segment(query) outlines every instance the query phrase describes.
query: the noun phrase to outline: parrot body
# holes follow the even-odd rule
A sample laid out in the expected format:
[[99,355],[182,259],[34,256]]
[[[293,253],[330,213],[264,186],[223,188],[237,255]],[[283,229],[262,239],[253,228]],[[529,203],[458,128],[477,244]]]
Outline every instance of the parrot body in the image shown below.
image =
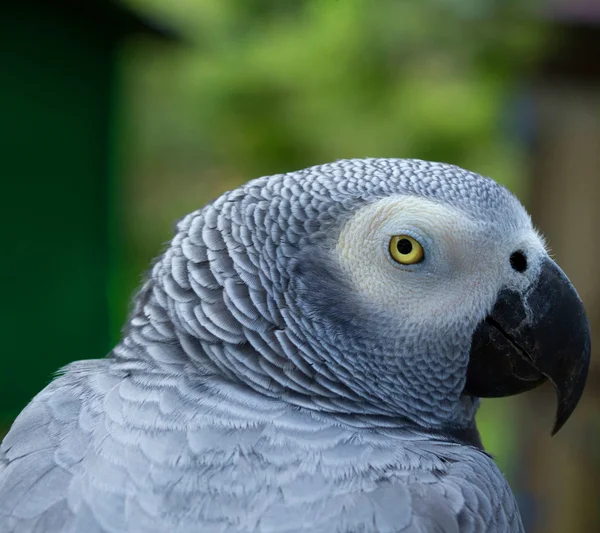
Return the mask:
[[5,532],[145,532],[201,533],[247,531],[276,532],[448,532],[521,531],[520,519],[510,489],[495,464],[482,450],[455,440],[393,427],[363,428],[314,416],[272,400],[263,400],[221,383],[207,389],[168,368],[157,367],[134,377],[125,368],[111,367],[108,360],[75,363],[32,402],[4,443],[4,461],[9,461],[1,475],[0,524]]
[[[256,179],[181,220],[174,238],[141,289],[121,341],[106,359],[72,363],[22,411],[0,447],[0,528],[1,532],[130,533],[337,532],[341,533],[518,532],[523,530],[515,500],[502,474],[481,446],[474,419],[479,399],[468,393],[470,387],[486,388],[487,373],[477,381],[467,372],[487,315],[494,316],[505,289],[529,296],[550,260],[525,211],[510,193],[490,180],[452,166],[417,160],[346,160],[298,172]],[[515,246],[528,262],[525,270],[512,264]],[[503,336],[492,334],[484,349],[512,334],[508,321]],[[537,361],[529,356],[526,377],[533,384]]]

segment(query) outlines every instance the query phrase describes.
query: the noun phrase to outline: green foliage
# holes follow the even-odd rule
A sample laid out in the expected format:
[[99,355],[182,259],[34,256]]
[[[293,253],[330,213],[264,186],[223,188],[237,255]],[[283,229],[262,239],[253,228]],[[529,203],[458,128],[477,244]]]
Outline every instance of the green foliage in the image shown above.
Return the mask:
[[137,0],[137,5],[164,9],[195,46],[182,51],[176,62],[171,55],[152,58],[153,68],[139,82],[152,87],[156,106],[165,105],[177,125],[158,115],[141,139],[142,159],[146,161],[172,157],[175,134],[177,155],[196,168],[222,163],[245,177],[287,170],[342,157],[384,156],[413,157],[450,161],[488,173],[513,184],[519,173],[518,160],[502,130],[506,101],[518,73],[530,65],[542,35],[533,20],[521,17],[519,4],[504,3],[481,13],[469,13],[468,2],[447,1],[410,2],[398,0],[306,0],[301,2],[242,0],[159,2],[155,0]]

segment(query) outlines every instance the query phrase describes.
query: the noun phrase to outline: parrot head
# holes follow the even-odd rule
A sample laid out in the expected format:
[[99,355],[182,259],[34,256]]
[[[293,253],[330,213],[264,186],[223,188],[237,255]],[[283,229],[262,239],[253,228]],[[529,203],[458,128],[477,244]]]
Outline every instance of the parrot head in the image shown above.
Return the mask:
[[[464,381],[463,394],[476,397],[502,397],[530,390],[549,379],[559,396],[553,434],[559,430],[576,407],[584,388],[590,360],[590,330],[584,307],[573,285],[547,253],[544,243],[521,204],[506,190],[496,186],[474,202],[445,201],[443,185],[433,197],[410,195],[391,196],[370,203],[356,212],[343,226],[334,252],[349,281],[350,289],[372,308],[370,315],[390,329],[383,334],[406,343],[407,332],[418,332],[412,352],[419,353],[418,344],[427,345],[430,338],[439,341],[437,354],[451,353],[448,343],[462,344],[461,338],[471,340],[466,373],[462,362],[459,377]],[[435,357],[427,362],[440,372],[451,363],[444,357],[436,361],[434,351],[427,351],[422,358]],[[464,187],[467,197],[476,193]],[[475,189],[482,184],[471,183]]]
[[585,310],[573,286],[551,258],[525,209],[510,192],[491,180],[450,165],[413,160],[367,159],[342,161],[287,174],[259,178],[217,199],[214,203],[184,219],[169,251],[153,270],[167,296],[159,297],[176,325],[196,341],[219,372],[266,395],[313,410],[338,414],[356,423],[401,418],[428,429],[460,429],[472,426],[479,398],[518,394],[550,380],[559,394],[554,432],[558,431],[576,407],[585,385],[590,355],[590,332]]

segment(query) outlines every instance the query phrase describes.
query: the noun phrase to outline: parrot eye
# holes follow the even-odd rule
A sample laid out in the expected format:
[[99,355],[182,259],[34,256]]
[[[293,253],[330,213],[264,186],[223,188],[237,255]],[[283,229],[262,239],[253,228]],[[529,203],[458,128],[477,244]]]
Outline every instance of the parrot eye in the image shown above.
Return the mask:
[[410,236],[406,235],[391,236],[389,247],[389,252],[393,260],[401,264],[406,265],[415,264],[424,260],[424,251],[422,245]]

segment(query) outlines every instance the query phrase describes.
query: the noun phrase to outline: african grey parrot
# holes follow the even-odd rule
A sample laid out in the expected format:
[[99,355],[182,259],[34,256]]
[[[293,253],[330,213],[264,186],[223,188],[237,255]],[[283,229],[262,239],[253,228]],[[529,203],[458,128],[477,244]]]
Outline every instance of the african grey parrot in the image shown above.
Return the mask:
[[518,532],[523,530],[515,500],[499,469],[482,448],[474,418],[480,397],[509,395],[528,390],[548,379],[556,386],[559,400],[555,432],[576,407],[585,382],[590,356],[589,326],[581,301],[567,278],[549,257],[524,208],[513,195],[493,181],[454,166],[414,160],[370,159],[341,161],[286,174],[260,178],[226,194],[178,222],[177,233],[139,291],[122,339],[106,359],[73,362],[23,410],[0,448],[0,530],[4,532],[152,533],[305,532],[317,533]]

